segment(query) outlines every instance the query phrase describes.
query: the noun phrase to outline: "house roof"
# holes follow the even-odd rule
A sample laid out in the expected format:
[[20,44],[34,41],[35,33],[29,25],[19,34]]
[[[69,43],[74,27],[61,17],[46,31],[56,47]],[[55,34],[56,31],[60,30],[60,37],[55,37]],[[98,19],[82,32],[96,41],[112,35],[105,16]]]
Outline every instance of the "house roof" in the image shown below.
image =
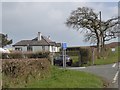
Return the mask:
[[29,46],[27,45],[32,46],[51,46],[49,45],[54,46],[61,46],[61,44],[59,44],[55,42],[54,42],[48,38],[44,36],[41,36],[41,40],[39,41],[38,42],[38,37],[35,38],[31,40],[22,40],[13,45],[14,46]]

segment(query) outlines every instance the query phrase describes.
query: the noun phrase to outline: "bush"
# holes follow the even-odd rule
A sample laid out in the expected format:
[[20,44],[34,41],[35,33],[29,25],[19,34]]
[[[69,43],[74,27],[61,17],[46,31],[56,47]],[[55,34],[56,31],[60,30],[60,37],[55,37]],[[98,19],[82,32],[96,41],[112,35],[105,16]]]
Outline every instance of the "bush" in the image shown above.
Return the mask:
[[81,65],[86,64],[88,64],[92,59],[92,53],[91,49],[87,48],[80,48],[80,52],[79,59],[81,63]]
[[24,53],[24,57],[31,58],[48,58],[49,56],[49,52],[37,52],[35,53]]
[[22,52],[13,52],[8,54],[8,58],[13,59],[19,59],[24,58],[24,56]]
[[49,58],[49,52],[35,52],[37,53],[29,52],[12,52],[8,54],[2,53],[0,57],[0,58],[5,59],[15,59],[28,58]]
[[50,68],[50,62],[46,59],[6,59],[2,60],[2,76],[3,86],[5,89],[7,84],[7,87],[10,87],[10,85],[14,85],[17,86],[15,85],[22,83],[20,84],[24,84],[23,85],[29,82],[30,81],[32,80],[29,80],[30,77],[34,79],[40,79],[38,80],[44,79],[44,78],[49,76]]
[[0,59],[4,59],[8,58],[8,54],[6,53],[1,53],[0,55]]
[[67,55],[72,56],[78,56],[79,55],[79,51],[67,51],[67,53],[66,51]]

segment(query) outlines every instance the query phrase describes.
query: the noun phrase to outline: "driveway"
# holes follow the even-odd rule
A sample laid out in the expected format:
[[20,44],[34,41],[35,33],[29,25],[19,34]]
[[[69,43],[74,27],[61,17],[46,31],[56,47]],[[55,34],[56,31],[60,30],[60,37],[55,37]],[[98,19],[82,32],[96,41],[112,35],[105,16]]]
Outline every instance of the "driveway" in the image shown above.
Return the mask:
[[120,81],[119,79],[118,81],[118,65],[117,63],[113,64],[105,65],[100,65],[85,67],[67,67],[67,69],[69,69],[81,71],[88,72],[94,74],[103,78],[107,81],[109,82],[109,84],[108,88],[118,88],[118,82],[119,80]]

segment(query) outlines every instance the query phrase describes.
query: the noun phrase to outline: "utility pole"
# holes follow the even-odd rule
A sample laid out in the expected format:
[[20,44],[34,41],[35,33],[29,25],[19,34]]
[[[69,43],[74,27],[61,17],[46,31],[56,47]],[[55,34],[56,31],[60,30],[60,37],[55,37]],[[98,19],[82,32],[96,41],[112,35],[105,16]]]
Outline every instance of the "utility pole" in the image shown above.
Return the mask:
[[103,57],[104,53],[104,41],[103,36],[104,38],[104,32],[101,27],[102,25],[102,16],[101,18],[102,14],[100,10],[99,14],[100,20],[100,46],[101,44],[100,49],[100,53]]
[[94,47],[92,47],[92,63],[94,66]]
[[[118,90],[120,90],[120,65],[119,67],[120,63],[119,65],[120,60],[120,56],[118,54]],[[120,22],[120,17],[119,19],[120,15],[120,11],[119,13],[120,9],[120,0],[118,3],[118,22]],[[120,37],[118,35],[118,41],[120,41]],[[119,30],[120,33],[120,27],[119,27],[118,31]],[[119,50],[120,50],[118,47],[118,52],[119,54]],[[119,25],[120,26],[120,23]],[[119,44],[118,43],[118,45],[119,45]]]
[[100,22],[100,46],[101,44],[99,54],[102,50],[103,46],[102,47],[103,43],[103,37],[102,39],[103,35],[103,32],[101,28],[101,11],[99,12]]

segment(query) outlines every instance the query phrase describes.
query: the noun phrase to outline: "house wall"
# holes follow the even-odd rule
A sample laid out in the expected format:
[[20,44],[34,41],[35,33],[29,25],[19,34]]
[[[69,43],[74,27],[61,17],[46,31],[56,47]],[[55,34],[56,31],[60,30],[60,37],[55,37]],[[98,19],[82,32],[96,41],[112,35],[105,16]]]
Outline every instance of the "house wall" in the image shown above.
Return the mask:
[[42,46],[33,46],[32,49],[33,47],[33,52],[43,51],[42,50]]
[[56,52],[60,52],[60,48],[62,47],[56,47]]
[[49,51],[49,46],[45,46],[45,51]]
[[52,46],[49,46],[49,51],[52,52]]
[[45,51],[49,51],[49,46],[33,46],[33,52]]
[[[34,52],[46,51],[53,52],[59,52],[60,51],[60,47],[50,46],[32,46],[33,53]],[[21,48],[22,51],[27,51],[27,46],[16,46],[12,49],[15,50],[15,48]]]
[[55,47],[55,52],[58,52],[58,47]]
[[15,50],[15,48],[20,48],[22,52],[23,51],[27,51],[27,47],[25,46],[16,46],[12,49]]
[[49,46],[49,51],[51,52],[55,52],[56,51],[55,46]]
[[52,46],[51,45],[49,51],[52,52],[59,52],[60,51],[60,47]]

